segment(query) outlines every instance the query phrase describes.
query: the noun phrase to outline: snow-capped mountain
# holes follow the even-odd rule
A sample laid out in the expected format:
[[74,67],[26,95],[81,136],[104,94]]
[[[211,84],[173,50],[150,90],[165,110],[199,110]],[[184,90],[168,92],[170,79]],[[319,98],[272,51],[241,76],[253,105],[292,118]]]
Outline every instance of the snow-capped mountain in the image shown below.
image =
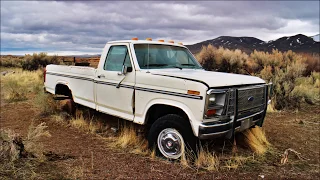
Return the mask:
[[[255,50],[262,51],[266,51],[270,52],[274,49],[278,49],[280,51],[286,51],[291,50],[295,52],[316,53],[320,53],[320,42],[314,40],[314,37],[310,37],[300,34],[295,35],[287,37],[283,37],[276,40],[272,40],[267,42],[261,40],[254,37],[241,37],[221,36],[217,38],[210,40],[205,41],[191,45],[187,45],[191,52],[196,53],[200,51],[202,47],[211,44],[216,47],[222,47],[230,49],[239,49],[247,53],[251,53]],[[319,39],[319,34],[318,37]]]
[[320,34],[315,35],[310,37],[314,39],[314,41],[315,41],[319,42],[320,40],[319,41],[320,37]]

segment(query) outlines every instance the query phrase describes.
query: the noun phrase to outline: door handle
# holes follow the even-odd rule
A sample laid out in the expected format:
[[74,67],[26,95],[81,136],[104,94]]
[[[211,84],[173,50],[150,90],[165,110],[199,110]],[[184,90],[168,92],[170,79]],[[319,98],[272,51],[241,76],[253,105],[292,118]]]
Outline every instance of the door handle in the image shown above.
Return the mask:
[[105,78],[105,75],[103,74],[99,75],[98,74],[98,78]]

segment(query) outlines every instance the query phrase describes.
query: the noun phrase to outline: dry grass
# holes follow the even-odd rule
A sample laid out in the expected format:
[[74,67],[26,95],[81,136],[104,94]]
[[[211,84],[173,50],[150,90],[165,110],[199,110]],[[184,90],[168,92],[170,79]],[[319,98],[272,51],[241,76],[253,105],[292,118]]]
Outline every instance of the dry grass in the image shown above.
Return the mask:
[[41,161],[45,161],[45,157],[43,153],[44,151],[43,145],[39,142],[41,137],[51,137],[51,135],[48,130],[46,130],[48,127],[44,121],[36,126],[35,127],[34,123],[33,121],[29,127],[27,136],[25,141],[24,142],[26,151],[29,152],[33,152],[31,153]]
[[82,166],[73,166],[75,167],[71,166],[73,167],[67,167],[67,176],[71,178],[72,179],[77,179],[75,180],[82,179],[83,179],[84,175],[84,167]]
[[55,173],[55,175],[49,173],[42,173],[40,169],[45,164],[41,164],[46,160],[45,156],[43,152],[43,147],[39,140],[43,137],[49,137],[50,133],[46,130],[47,126],[43,122],[36,126],[32,123],[29,127],[27,137],[23,138],[11,130],[0,130],[0,170],[1,178],[8,179],[46,179],[51,177],[56,176],[56,178],[61,175]]
[[205,169],[209,171],[218,171],[220,163],[220,161],[218,157],[214,152],[210,152],[208,148],[209,147],[205,147],[205,149],[202,147],[200,147],[200,151],[198,152],[198,156],[195,161],[195,166],[199,169]]
[[110,146],[114,147],[118,147],[126,149],[131,149],[131,152],[137,154],[146,155],[150,154],[150,156],[153,160],[154,159],[156,155],[155,150],[151,152],[149,151],[148,146],[146,139],[141,136],[138,135],[136,130],[133,126],[129,125],[128,126],[124,126],[117,137],[113,138],[113,141]]
[[157,149],[153,148],[150,154],[150,157],[153,161],[156,157],[156,150]]
[[76,112],[76,116],[74,117],[70,120],[70,124],[71,126],[79,129],[85,132],[94,133],[96,133],[99,129],[99,128],[95,122],[94,124],[93,117],[91,118],[89,122],[84,118],[83,113],[82,111],[78,110]]
[[271,113],[278,112],[271,104],[268,104],[267,109],[267,113]]
[[54,100],[52,95],[44,92],[43,91],[39,91],[36,96],[34,101],[33,101],[35,106],[40,110],[40,114],[44,116],[51,115],[58,113],[61,109],[62,106],[61,106],[59,102],[60,101]]
[[135,129],[131,126],[125,126],[121,131],[115,142],[115,145],[124,148],[138,146],[136,145],[140,144],[140,140],[136,133]]
[[1,129],[0,132],[0,145],[1,143],[0,150],[0,159],[1,161],[8,160],[12,162],[19,158],[20,151],[20,147],[18,147],[16,143],[15,143],[19,137],[19,135],[15,133],[11,130],[5,130]]
[[231,157],[229,157],[225,162],[225,163],[224,167],[228,169],[229,170],[233,169],[237,169],[242,166],[247,162],[250,157],[236,156],[238,155]]
[[38,92],[41,90],[42,82],[42,71],[40,70],[31,72],[27,71],[23,71],[16,69],[15,72],[1,77],[1,87],[3,91],[4,99],[10,102],[22,101],[27,99],[27,94],[30,92]]
[[245,137],[245,141],[252,151],[254,151],[256,154],[261,155],[265,154],[267,151],[271,146],[271,145],[268,141],[263,131],[260,127],[256,127],[247,130],[243,133]]

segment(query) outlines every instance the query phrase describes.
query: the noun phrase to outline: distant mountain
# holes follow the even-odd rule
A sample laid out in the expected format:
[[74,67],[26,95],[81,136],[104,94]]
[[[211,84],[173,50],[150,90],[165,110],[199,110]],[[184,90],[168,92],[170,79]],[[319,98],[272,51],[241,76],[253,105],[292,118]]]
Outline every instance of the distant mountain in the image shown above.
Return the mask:
[[310,37],[314,39],[314,41],[315,41],[319,42],[320,40],[319,41],[320,37],[320,34],[315,35]]
[[222,47],[227,48],[232,50],[239,49],[246,53],[250,53],[254,51],[254,50],[271,52],[273,48],[274,49],[278,49],[280,51],[286,51],[291,50],[295,52],[312,53],[320,53],[320,42],[314,41],[313,37],[309,37],[301,34],[294,35],[296,36],[283,37],[276,40],[266,42],[261,40],[254,37],[241,37],[221,36],[217,38],[210,40],[205,41],[191,45],[186,45],[192,53],[197,53],[201,51],[202,46],[207,46],[211,44],[216,47]]

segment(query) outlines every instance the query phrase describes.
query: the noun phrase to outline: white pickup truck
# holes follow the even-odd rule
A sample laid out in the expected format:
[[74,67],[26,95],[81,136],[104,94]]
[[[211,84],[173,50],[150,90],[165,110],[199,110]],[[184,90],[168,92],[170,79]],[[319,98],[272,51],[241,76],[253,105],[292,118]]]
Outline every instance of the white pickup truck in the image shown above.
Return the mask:
[[148,141],[150,147],[156,147],[157,153],[170,159],[176,159],[180,158],[185,148],[195,151],[198,139],[210,139],[221,136],[231,138],[237,131],[241,131],[257,125],[262,126],[267,109],[269,85],[259,78],[254,76],[205,71],[186,47],[171,41],[167,42],[162,41],[140,40],[133,40],[113,41],[107,43],[104,48],[97,68],[77,66],[47,65],[45,73],[45,90],[53,94],[58,94],[70,97],[74,102],[102,112],[144,125],[148,128]]

